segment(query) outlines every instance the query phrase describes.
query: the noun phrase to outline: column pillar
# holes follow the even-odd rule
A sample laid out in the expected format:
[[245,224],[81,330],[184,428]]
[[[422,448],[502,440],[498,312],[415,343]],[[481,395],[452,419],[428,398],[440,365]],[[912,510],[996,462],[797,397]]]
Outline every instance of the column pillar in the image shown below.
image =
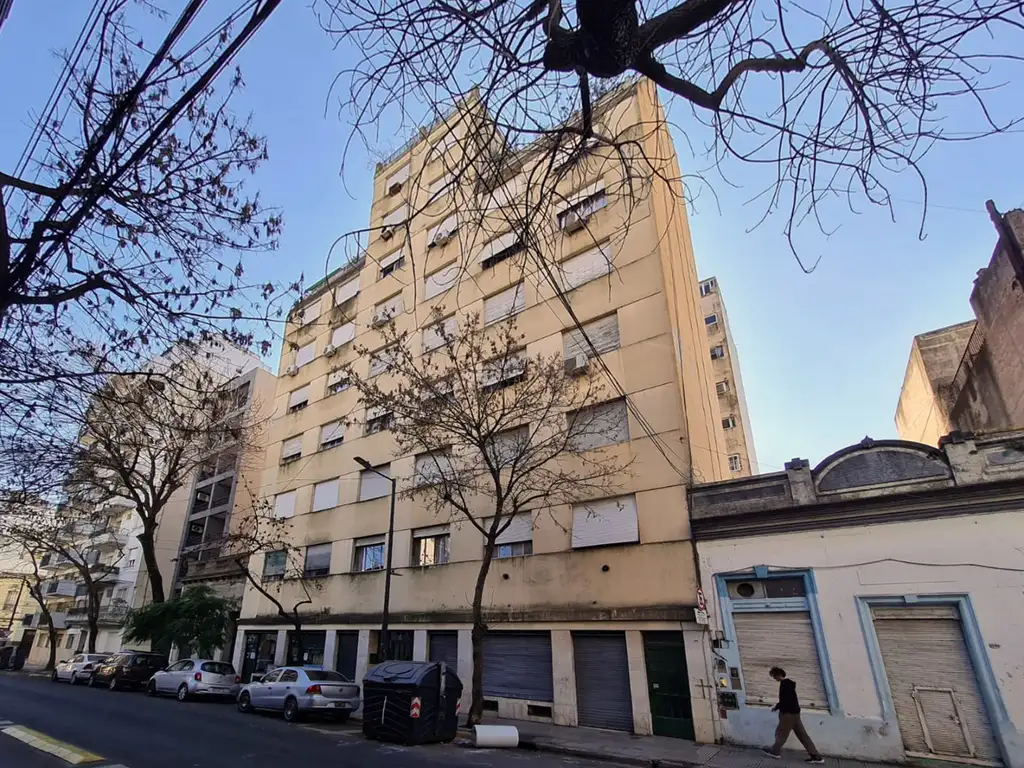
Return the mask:
[[324,657],[322,667],[326,670],[334,670],[336,667],[336,653],[337,629],[329,629],[325,631]]
[[277,630],[277,638],[274,662],[276,667],[284,666],[287,658],[287,637],[288,631],[284,629]]
[[634,732],[638,735],[653,735],[653,730],[645,662],[642,633],[636,630],[626,631],[627,656],[634,724]]
[[567,630],[553,630],[551,634],[552,664],[554,699],[552,717],[554,723],[558,725],[571,726],[578,726],[578,711],[574,661],[574,650],[571,632]]
[[427,630],[414,630],[413,657],[413,661],[427,661]]
[[472,698],[473,659],[471,630],[458,630],[457,649],[458,666],[457,673],[463,684],[462,710],[464,714],[468,713]]

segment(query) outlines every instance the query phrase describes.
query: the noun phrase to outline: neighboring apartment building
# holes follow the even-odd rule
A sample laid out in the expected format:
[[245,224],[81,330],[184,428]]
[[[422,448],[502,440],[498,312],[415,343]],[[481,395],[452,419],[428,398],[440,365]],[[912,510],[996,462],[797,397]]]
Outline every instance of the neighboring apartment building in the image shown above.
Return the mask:
[[989,206],[998,234],[998,241],[988,266],[977,273],[970,299],[976,319],[916,337],[911,352],[896,414],[896,425],[901,438],[937,445],[940,437],[952,431],[1002,430],[1024,426],[1024,253],[1024,210],[1014,210],[1000,216],[989,201]]
[[767,671],[780,665],[797,684],[804,722],[823,754],[868,760],[899,762],[926,759],[1011,768],[1024,767],[1024,678],[1021,674],[1020,639],[1024,634],[1024,565],[1020,545],[1024,538],[1024,432],[1010,432],[971,437],[957,433],[944,439],[940,448],[897,440],[865,441],[838,451],[811,469],[805,460],[788,461],[784,472],[694,487],[690,493],[691,521],[714,640],[708,675],[717,680],[721,738],[729,742],[763,747],[773,731],[778,687]]
[[[505,531],[487,582],[484,692],[487,708],[500,716],[711,740],[711,715],[703,679],[704,630],[695,622],[696,584],[685,491],[689,477],[727,477],[697,280],[683,201],[662,179],[680,176],[655,87],[644,82],[619,89],[598,102],[599,120],[613,128],[646,126],[635,133],[653,158],[668,158],[665,176],[656,176],[624,228],[627,202],[617,195],[619,163],[597,151],[558,192],[565,200],[543,217],[551,223],[550,259],[570,278],[568,299],[578,320],[598,344],[600,357],[653,429],[658,445],[630,415],[622,431],[635,462],[619,496],[592,504],[607,515],[588,515],[583,506],[538,510]],[[335,668],[359,679],[378,654],[390,483],[356,464],[357,455],[397,480],[399,493],[414,481],[414,456],[396,456],[396,442],[381,414],[367,413],[339,370],[340,364],[375,365],[353,352],[353,341],[372,349],[383,343],[374,321],[387,311],[416,345],[435,305],[455,312],[454,323],[471,311],[490,319],[516,315],[528,354],[561,352],[574,362],[579,352],[578,332],[552,290],[524,277],[510,232],[488,240],[462,224],[441,204],[411,220],[409,242],[393,231],[445,174],[432,148],[464,146],[467,136],[450,141],[458,113],[433,126],[376,174],[367,256],[308,290],[287,329],[263,489],[280,516],[291,519],[293,544],[304,549],[306,571],[319,580],[305,619],[302,658],[290,658],[289,629],[270,601],[252,588],[245,595],[234,661],[245,677],[266,663],[298,662]],[[470,595],[483,551],[483,538],[471,525],[445,524],[408,499],[399,497],[394,538],[389,657],[444,660],[458,671],[468,694],[471,681]],[[252,564],[268,586],[283,575],[283,555]],[[280,580],[280,600],[288,607],[302,598],[300,583]],[[510,206],[517,202],[518,175],[501,187]],[[539,158],[525,151],[524,169]],[[583,232],[573,222],[586,216]]]
[[732,336],[726,309],[717,278],[711,277],[700,282],[701,310],[703,315],[712,367],[730,477],[745,477],[758,473],[756,454],[749,414],[740,369],[738,351]]

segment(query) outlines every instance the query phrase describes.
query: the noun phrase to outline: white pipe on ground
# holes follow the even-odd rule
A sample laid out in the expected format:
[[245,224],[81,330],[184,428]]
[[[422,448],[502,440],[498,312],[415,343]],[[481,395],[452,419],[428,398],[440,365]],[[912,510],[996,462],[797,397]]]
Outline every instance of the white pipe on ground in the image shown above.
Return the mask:
[[474,743],[476,747],[499,748],[518,748],[519,740],[518,730],[515,726],[494,725],[475,725],[474,730]]

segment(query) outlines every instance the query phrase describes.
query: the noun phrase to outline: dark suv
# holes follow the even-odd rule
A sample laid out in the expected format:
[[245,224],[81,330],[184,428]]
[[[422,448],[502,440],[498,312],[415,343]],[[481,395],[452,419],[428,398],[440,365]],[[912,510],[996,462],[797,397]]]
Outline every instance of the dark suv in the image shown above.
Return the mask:
[[144,652],[121,652],[106,660],[94,669],[89,680],[89,685],[93,687],[104,684],[112,691],[124,688],[143,689],[155,672],[167,666],[167,659],[163,654]]

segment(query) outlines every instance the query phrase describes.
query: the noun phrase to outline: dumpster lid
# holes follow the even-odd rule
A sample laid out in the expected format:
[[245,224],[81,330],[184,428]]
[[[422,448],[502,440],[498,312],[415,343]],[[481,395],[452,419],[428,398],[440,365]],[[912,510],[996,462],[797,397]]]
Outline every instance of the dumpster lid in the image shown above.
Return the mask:
[[365,682],[415,685],[421,683],[426,675],[438,666],[438,662],[385,661],[368,670],[364,678]]

